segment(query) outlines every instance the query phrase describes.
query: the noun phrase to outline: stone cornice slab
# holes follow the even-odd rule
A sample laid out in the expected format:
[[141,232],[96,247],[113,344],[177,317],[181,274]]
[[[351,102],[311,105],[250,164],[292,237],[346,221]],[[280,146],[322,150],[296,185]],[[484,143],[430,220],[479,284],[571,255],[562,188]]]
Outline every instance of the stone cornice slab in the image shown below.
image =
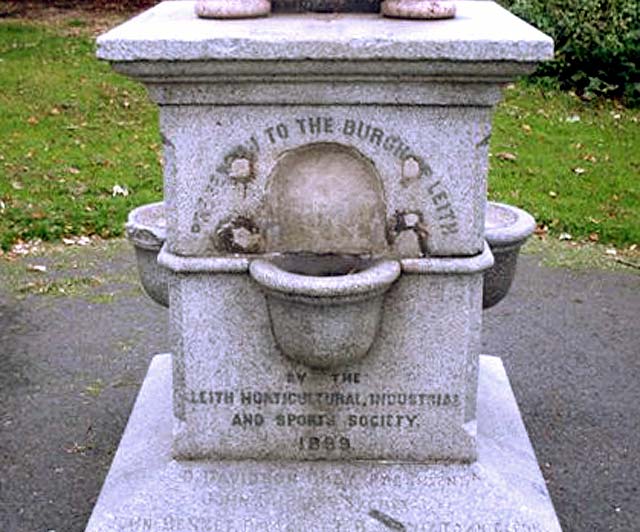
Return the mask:
[[269,18],[226,21],[198,19],[194,12],[194,1],[167,1],[98,38],[98,57],[113,62],[176,62],[209,61],[258,62],[257,66],[279,62],[296,62],[327,63],[336,62],[375,63],[387,61],[481,63],[502,63],[505,68],[504,76],[521,74],[508,72],[513,64],[533,64],[553,57],[553,44],[551,39],[493,2],[477,1],[458,1],[458,16],[452,20],[431,21],[389,20],[374,14],[287,14],[273,15]]

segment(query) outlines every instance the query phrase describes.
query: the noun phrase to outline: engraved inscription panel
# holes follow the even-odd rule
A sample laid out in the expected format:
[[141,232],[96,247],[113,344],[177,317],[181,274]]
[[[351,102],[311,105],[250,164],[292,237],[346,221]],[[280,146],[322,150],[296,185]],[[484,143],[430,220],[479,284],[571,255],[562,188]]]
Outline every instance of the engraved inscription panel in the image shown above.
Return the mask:
[[[186,391],[186,402],[194,408],[217,411],[217,430],[242,432],[261,428],[268,432],[278,431],[289,434],[288,443],[303,455],[322,458],[358,456],[358,450],[350,435],[355,431],[373,431],[384,438],[384,433],[412,433],[419,429],[429,413],[439,409],[460,408],[462,399],[459,394],[440,391],[405,392],[401,391],[374,393],[365,390],[359,391],[357,385],[362,384],[366,386],[366,377],[358,373],[329,373],[325,375],[315,371],[328,386],[324,391],[302,391],[283,388],[242,389],[190,389]],[[291,385],[304,385],[309,376],[309,372],[288,372],[282,380]],[[329,389],[331,385],[337,385],[334,390]]]
[[[387,223],[391,240],[418,240],[410,246],[401,245],[409,255],[471,255],[481,252],[482,246],[487,142],[490,131],[488,110],[477,108],[399,108],[343,107],[242,108],[230,106],[223,108],[194,107],[177,111],[170,107],[161,109],[161,122],[166,148],[170,148],[172,164],[166,167],[165,181],[170,221],[169,246],[178,255],[217,255],[231,253],[261,253],[261,218],[269,176],[282,153],[310,143],[337,143],[354,148],[373,163],[382,178],[387,208]],[[192,133],[188,140],[180,134],[186,128]]]
[[[452,494],[483,489],[486,481],[481,471],[470,468],[436,468],[407,471],[400,469],[315,468],[274,470],[270,469],[248,471],[242,468],[211,467],[179,467],[172,475],[175,493],[187,496],[192,502],[192,512],[162,512],[143,515],[122,512],[112,517],[116,530],[123,532],[192,532],[273,530],[280,532],[301,530],[301,519],[308,519],[310,513],[323,516],[323,530],[366,531],[385,529],[431,532],[544,532],[545,528],[538,522],[521,517],[498,515],[475,516],[472,508],[465,508]],[[250,511],[257,507],[265,510],[278,502],[273,490],[294,493],[304,492],[310,486],[314,486],[315,499],[294,498],[285,519],[269,519],[266,515],[252,516]],[[405,499],[393,493],[412,489],[413,496]],[[442,500],[456,501],[453,507],[441,508]]]

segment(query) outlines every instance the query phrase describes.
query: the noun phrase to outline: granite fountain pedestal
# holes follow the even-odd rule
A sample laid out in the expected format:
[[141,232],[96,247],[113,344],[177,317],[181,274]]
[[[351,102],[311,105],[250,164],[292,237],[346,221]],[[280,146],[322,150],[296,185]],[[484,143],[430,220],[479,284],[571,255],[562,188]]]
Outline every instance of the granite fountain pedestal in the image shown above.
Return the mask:
[[[529,216],[506,206],[487,207],[486,182],[492,109],[500,98],[500,87],[552,56],[552,40],[491,2],[458,1],[456,19],[437,21],[383,19],[375,14],[279,14],[252,20],[202,20],[194,14],[194,1],[164,2],[98,39],[98,54],[120,72],[144,83],[159,108],[165,160],[162,234],[138,212],[129,225],[129,235],[138,243],[143,281],[159,279],[154,298],[170,307],[172,353],[154,359],[89,525],[88,532],[274,530],[557,531],[559,526],[500,359],[479,356],[483,294],[497,247],[517,248],[534,227]],[[485,289],[484,306],[496,303],[506,292],[494,294]]]

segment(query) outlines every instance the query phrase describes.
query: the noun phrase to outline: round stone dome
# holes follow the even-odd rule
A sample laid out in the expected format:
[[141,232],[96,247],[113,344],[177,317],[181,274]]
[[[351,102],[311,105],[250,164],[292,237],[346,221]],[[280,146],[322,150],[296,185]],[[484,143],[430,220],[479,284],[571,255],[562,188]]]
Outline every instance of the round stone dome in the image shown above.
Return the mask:
[[289,253],[340,254],[382,254],[387,250],[386,229],[386,210],[381,180],[373,164],[353,148],[333,143],[317,143],[304,146],[284,153],[278,161],[270,177],[267,198],[265,227],[267,251]]

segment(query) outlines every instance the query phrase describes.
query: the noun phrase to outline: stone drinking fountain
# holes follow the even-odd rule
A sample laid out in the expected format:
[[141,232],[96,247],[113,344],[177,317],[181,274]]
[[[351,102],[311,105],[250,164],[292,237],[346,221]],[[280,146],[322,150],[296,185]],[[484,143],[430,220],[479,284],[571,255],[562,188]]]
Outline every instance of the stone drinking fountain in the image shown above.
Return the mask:
[[154,300],[169,308],[172,354],[155,356],[87,530],[91,532],[273,530],[555,531],[560,529],[500,359],[479,354],[482,310],[502,300],[512,282],[519,248],[535,228],[532,217],[517,208],[485,201],[492,110],[500,99],[501,85],[531,71],[539,61],[552,57],[552,40],[490,1],[456,1],[456,17],[442,20],[382,18],[369,3],[352,0],[342,14],[301,12],[299,2],[273,2],[270,17],[206,19],[196,16],[196,1],[164,2],[99,38],[98,54],[120,72],[144,83],[159,108],[164,152],[164,202],[140,207],[131,213],[126,231],[135,248],[143,287]]

